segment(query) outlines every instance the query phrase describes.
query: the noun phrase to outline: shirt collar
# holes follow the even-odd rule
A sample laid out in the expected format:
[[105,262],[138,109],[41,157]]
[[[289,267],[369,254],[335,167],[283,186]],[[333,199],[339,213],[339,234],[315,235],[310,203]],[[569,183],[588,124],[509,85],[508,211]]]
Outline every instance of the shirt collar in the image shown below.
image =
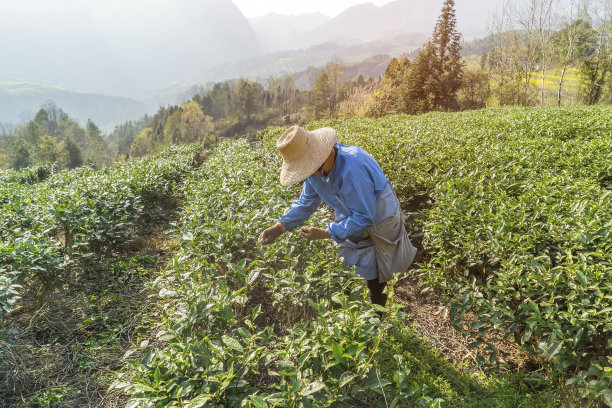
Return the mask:
[[339,158],[340,160],[341,151],[340,147],[343,146],[337,142],[335,142],[335,146],[338,148],[336,157],[335,158],[333,166],[330,172],[327,176],[321,176],[322,181],[326,183],[330,183],[335,177],[335,173],[337,172],[338,164]]

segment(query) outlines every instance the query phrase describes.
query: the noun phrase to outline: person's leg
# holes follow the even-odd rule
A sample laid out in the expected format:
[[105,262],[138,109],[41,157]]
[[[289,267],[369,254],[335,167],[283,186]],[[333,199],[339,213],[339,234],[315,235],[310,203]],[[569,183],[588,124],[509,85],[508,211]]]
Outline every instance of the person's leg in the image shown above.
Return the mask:
[[370,297],[371,303],[380,305],[384,307],[386,304],[387,299],[387,295],[382,293],[386,286],[386,282],[380,283],[378,278],[370,280],[367,280],[367,285],[370,292]]

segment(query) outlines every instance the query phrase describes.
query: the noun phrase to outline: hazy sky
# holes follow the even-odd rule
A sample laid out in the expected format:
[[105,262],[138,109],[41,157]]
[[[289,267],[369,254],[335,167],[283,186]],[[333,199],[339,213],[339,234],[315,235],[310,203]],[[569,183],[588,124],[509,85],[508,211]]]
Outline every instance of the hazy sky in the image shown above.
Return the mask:
[[390,2],[393,0],[296,0],[233,0],[234,3],[247,18],[264,15],[273,11],[280,14],[293,14],[310,13],[318,11],[332,18],[345,9],[354,5],[369,2],[380,6]]

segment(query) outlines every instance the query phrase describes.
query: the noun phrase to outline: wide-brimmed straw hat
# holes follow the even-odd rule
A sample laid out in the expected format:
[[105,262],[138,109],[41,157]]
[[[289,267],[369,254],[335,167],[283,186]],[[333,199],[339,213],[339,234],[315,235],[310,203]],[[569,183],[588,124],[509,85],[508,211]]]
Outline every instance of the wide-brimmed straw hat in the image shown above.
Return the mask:
[[283,133],[283,134],[278,140],[276,146],[283,158],[280,179],[281,185],[286,186],[292,185],[301,182],[313,174],[325,161],[329,155],[333,147],[336,140],[336,132],[332,127],[320,128],[313,131],[309,131],[297,126],[293,126]]

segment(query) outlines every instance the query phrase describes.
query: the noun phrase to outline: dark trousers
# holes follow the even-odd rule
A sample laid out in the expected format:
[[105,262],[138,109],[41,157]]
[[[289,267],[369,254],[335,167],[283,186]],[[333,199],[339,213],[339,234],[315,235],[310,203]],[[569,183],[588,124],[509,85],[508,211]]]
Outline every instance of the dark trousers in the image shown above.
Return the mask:
[[368,288],[370,292],[370,299],[371,303],[380,305],[385,307],[387,299],[387,295],[382,293],[387,284],[386,282],[380,283],[378,278],[370,280],[366,280]]

